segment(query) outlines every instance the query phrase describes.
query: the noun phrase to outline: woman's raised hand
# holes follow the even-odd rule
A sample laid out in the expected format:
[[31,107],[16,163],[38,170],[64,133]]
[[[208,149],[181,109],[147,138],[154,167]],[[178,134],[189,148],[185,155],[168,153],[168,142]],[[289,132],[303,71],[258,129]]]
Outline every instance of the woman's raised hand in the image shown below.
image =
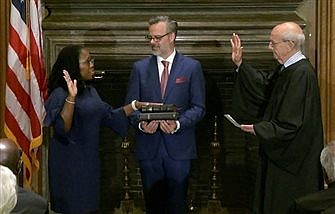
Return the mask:
[[74,97],[76,96],[78,91],[77,88],[77,80],[72,80],[68,72],[69,71],[63,70],[63,72],[64,76],[63,76],[65,81],[66,81],[68,89],[69,96]]

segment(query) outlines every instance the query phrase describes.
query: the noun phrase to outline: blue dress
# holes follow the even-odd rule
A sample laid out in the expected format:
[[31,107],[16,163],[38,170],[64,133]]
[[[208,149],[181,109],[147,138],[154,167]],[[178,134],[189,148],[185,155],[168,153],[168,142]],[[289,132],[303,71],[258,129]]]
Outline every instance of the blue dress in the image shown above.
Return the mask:
[[100,126],[106,126],[111,128],[122,136],[126,136],[128,125],[128,120],[122,108],[114,109],[108,104],[102,101],[95,88],[89,86],[84,89],[83,93],[76,97],[72,126],[71,130],[65,134],[63,120],[60,114],[67,96],[68,92],[59,87],[51,93],[45,105],[46,109],[45,126],[53,126],[53,136],[49,148],[49,177],[51,208],[52,210],[60,213],[69,214],[73,213],[77,214],[88,213],[99,209],[99,185],[100,179],[99,156],[99,130]]

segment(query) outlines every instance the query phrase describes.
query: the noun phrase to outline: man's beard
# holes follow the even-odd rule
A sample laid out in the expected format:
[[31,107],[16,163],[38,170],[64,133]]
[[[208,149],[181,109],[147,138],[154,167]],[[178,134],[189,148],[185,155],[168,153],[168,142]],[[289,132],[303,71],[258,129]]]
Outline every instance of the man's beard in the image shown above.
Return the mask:
[[159,56],[161,54],[160,47],[161,46],[152,46],[152,54],[156,56]]

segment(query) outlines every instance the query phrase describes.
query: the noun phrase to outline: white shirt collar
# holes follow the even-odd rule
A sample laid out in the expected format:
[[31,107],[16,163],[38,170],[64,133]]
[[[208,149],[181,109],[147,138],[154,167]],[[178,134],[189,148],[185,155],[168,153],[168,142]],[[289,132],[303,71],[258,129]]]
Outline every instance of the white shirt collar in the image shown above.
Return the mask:
[[301,51],[299,51],[297,52],[288,59],[284,64],[284,66],[285,68],[303,59],[305,59],[307,58],[303,55]]
[[165,59],[160,56],[157,56],[157,63],[158,65],[163,64],[160,62],[164,60],[169,62],[169,69],[172,64],[174,59],[174,58],[176,54],[176,50],[174,49],[172,53],[169,57]]
[[157,56],[157,62],[159,74],[160,79],[161,79],[161,75],[163,71],[164,67],[164,66],[161,61],[163,61],[164,60],[169,62],[169,67],[168,71],[170,74],[170,72],[174,58],[176,54],[176,50],[174,49],[171,55],[166,59],[162,58],[161,56]]

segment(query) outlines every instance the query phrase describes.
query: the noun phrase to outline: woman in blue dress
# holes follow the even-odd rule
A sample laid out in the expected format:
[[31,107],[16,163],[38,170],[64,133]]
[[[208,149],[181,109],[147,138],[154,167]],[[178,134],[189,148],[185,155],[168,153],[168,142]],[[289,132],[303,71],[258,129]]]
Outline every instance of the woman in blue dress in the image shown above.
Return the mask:
[[99,130],[100,126],[106,126],[111,128],[121,136],[126,136],[128,125],[127,116],[135,110],[141,107],[143,103],[136,101],[123,107],[114,109],[108,104],[102,101],[95,88],[87,83],[93,78],[94,70],[94,62],[90,55],[89,50],[81,46],[67,46],[61,50],[53,67],[48,80],[48,85],[49,97],[45,105],[46,110],[45,125],[53,127],[53,135],[49,149],[49,178],[51,209],[58,213],[73,214],[93,213],[99,211],[99,182],[100,178],[99,159]]

